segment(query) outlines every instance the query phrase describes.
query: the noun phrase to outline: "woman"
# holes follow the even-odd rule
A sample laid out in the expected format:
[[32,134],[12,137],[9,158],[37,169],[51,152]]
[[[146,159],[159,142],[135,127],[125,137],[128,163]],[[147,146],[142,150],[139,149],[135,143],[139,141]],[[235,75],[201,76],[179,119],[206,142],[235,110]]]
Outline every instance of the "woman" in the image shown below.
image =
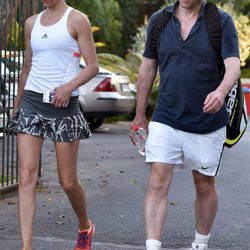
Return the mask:
[[[43,0],[45,10],[39,14],[26,19],[25,28],[26,48],[24,66],[21,73],[15,105],[16,112],[13,118],[12,126],[17,133],[18,145],[18,155],[20,171],[19,192],[19,217],[23,250],[32,250],[32,244],[33,224],[35,212],[35,190],[38,176],[39,160],[43,139],[51,139],[54,143],[60,182],[68,197],[79,221],[79,234],[75,249],[91,250],[91,242],[94,231],[94,226],[88,218],[85,195],[77,176],[77,158],[80,139],[88,138],[91,134],[86,121],[79,109],[78,96],[78,88],[95,76],[98,72],[98,63],[93,40],[90,23],[86,15],[68,6],[64,0]],[[87,66],[79,72],[79,66],[80,56],[83,56]],[[74,75],[66,75],[69,70]]]

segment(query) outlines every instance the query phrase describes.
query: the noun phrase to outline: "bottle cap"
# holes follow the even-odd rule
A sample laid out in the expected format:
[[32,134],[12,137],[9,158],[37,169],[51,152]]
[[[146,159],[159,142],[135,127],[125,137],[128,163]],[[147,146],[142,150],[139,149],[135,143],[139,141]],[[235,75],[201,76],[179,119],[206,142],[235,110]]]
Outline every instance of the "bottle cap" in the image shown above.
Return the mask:
[[75,57],[80,57],[80,53],[78,52],[74,52],[73,55]]
[[133,124],[132,129],[134,131],[138,131],[139,130],[139,126],[137,124]]

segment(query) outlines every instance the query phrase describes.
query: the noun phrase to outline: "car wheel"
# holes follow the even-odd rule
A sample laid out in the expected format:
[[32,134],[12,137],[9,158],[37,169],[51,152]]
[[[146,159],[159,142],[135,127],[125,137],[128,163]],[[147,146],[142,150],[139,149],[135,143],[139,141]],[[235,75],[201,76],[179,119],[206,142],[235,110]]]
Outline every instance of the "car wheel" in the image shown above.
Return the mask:
[[87,118],[87,121],[91,130],[93,130],[99,128],[103,123],[104,118]]

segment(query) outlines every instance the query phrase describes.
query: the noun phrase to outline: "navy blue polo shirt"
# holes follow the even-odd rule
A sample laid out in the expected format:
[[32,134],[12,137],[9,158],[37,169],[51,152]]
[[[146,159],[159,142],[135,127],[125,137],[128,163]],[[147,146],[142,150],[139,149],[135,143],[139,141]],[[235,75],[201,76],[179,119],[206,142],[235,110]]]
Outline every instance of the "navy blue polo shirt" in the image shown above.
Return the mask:
[[[158,100],[151,120],[166,124],[172,127],[183,131],[195,133],[210,133],[228,124],[228,117],[225,105],[221,110],[214,114],[208,114],[203,112],[203,104],[207,95],[218,87],[221,81],[218,66],[218,58],[209,41],[208,34],[204,17],[204,10],[205,2],[202,2],[202,6],[196,22],[185,41],[181,38],[180,31],[180,22],[173,13],[178,4],[178,0],[174,5],[166,8],[167,11],[172,13],[172,17],[164,28],[159,36],[157,54],[151,49],[151,37],[150,32],[154,26],[160,11],[153,14],[149,21],[147,32],[147,40],[145,46],[144,57],[152,59],[157,59],[159,67],[160,79]],[[232,17],[224,11],[219,10],[220,14],[222,30],[222,48],[221,55],[223,60],[229,57],[239,57],[238,36]]]

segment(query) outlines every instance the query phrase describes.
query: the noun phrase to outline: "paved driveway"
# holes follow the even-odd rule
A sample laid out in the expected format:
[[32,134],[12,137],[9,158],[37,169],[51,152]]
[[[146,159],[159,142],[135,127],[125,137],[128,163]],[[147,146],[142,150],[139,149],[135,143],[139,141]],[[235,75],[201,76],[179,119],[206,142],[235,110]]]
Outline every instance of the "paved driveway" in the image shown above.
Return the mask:
[[[144,249],[143,216],[143,198],[146,187],[148,168],[144,163],[142,158],[135,150],[128,138],[129,123],[118,123],[116,124],[104,124],[99,130],[94,133],[92,138],[82,141],[79,154],[79,176],[86,189],[89,207],[89,214],[97,227],[93,250]],[[250,250],[249,238],[250,232],[250,167],[249,163],[250,151],[250,131],[248,130],[240,142],[230,150],[226,149],[223,156],[220,175],[216,181],[219,199],[219,211],[213,229],[210,243],[211,249],[236,250]],[[53,144],[49,142],[45,142],[43,150],[42,168],[43,180],[43,190],[37,190],[37,214],[35,220],[35,230],[34,249],[73,249],[74,241],[77,231],[76,219],[67,200],[58,182]],[[172,185],[170,190],[169,201],[168,223],[164,229],[163,244],[166,249],[177,249],[186,248],[192,243],[195,228],[193,210],[194,190],[190,170],[183,168],[176,168]],[[14,250],[19,248],[19,236],[16,196],[0,201],[0,249]]]

